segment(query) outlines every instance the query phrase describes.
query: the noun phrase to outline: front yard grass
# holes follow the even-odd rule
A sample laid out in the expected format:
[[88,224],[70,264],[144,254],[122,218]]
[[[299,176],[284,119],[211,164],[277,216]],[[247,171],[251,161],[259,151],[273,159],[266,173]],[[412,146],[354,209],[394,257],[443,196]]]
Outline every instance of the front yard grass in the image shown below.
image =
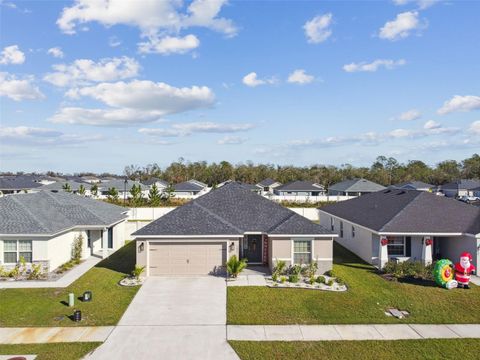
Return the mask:
[[0,355],[30,355],[37,354],[36,360],[58,360],[62,359],[75,360],[80,359],[100,345],[102,343],[96,342],[88,342],[84,343],[78,342],[80,343],[60,343],[38,344],[27,344],[5,345],[0,345]]
[[[138,290],[138,287],[123,287],[118,285],[119,281],[134,268],[135,260],[135,243],[131,242],[91,269],[67,288],[10,289],[0,289],[0,327],[53,326],[90,326],[115,325],[119,320]],[[74,323],[69,317],[73,313],[73,309],[82,310],[82,322]],[[82,302],[78,299],[86,290],[90,290],[93,294],[91,302]],[[68,295],[72,291],[75,295],[75,308],[68,307]]]
[[464,360],[477,359],[480,352],[480,340],[474,339],[437,339],[433,340],[408,340],[386,341],[337,341],[315,342],[281,342],[229,341],[230,344],[242,360],[271,359],[279,360],[286,359],[336,359],[340,360],[375,359],[389,360],[404,359],[449,359],[460,358]]
[[[386,281],[376,273],[375,269],[338,244],[334,242],[334,273],[346,282],[349,291],[343,292],[333,292],[297,289],[279,289],[263,287],[227,287],[227,324],[340,324],[383,323],[480,323],[480,287],[472,285],[470,290],[459,289],[449,290],[438,287]],[[384,311],[390,307],[410,311],[410,316],[402,320],[385,316]]]

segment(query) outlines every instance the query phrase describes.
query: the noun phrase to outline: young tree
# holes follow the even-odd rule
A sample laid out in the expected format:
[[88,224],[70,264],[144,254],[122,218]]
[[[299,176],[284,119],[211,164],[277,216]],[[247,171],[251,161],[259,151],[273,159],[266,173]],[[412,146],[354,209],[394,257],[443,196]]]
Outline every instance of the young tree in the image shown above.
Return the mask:
[[131,189],[130,192],[132,198],[132,202],[134,206],[138,206],[141,202],[142,198],[142,193],[141,186],[139,185],[134,184]]
[[85,195],[86,191],[86,189],[82,183],[79,187],[78,193],[83,196]]
[[174,184],[170,184],[163,190],[162,197],[166,202],[175,196],[175,189],[173,185]]
[[157,185],[154,183],[150,189],[148,194],[150,205],[151,206],[155,207],[159,205],[161,200],[161,196],[159,191]]
[[71,190],[72,192],[70,184],[67,181],[62,187],[62,188],[65,192],[69,192],[70,194]]
[[91,191],[92,196],[97,197],[98,193],[98,186],[95,182],[92,186],[90,191]]
[[117,203],[119,199],[119,195],[117,189],[114,187],[108,188],[107,199],[112,202]]

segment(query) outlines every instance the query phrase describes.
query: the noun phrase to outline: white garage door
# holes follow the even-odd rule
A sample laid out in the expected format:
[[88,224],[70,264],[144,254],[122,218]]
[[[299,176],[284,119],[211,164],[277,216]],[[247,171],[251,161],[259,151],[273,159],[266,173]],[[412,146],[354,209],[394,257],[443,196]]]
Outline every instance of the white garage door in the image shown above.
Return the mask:
[[225,243],[150,243],[149,260],[149,264],[150,276],[161,275],[208,275],[215,271],[225,263],[225,253],[226,247]]

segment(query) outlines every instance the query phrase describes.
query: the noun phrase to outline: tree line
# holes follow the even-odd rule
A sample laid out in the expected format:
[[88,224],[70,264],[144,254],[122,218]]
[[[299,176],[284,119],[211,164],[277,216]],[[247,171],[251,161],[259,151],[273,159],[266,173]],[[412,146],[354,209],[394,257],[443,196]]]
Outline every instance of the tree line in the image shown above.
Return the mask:
[[435,185],[439,185],[460,179],[480,179],[480,155],[475,154],[461,161],[451,160],[446,160],[431,166],[419,160],[412,160],[402,163],[392,157],[378,156],[370,167],[356,167],[350,164],[344,164],[340,166],[314,165],[301,167],[292,165],[256,164],[250,162],[235,164],[225,161],[209,163],[205,161],[193,162],[186,161],[182,158],[163,169],[157,164],[150,164],[145,166],[131,165],[125,167],[124,175],[133,180],[147,180],[154,177],[162,179],[169,183],[177,183],[193,179],[200,181],[212,186],[227,180],[233,180],[255,184],[266,178],[271,178],[283,183],[298,180],[307,180],[327,186],[347,179],[358,178],[364,178],[386,186],[409,181],[421,181]]

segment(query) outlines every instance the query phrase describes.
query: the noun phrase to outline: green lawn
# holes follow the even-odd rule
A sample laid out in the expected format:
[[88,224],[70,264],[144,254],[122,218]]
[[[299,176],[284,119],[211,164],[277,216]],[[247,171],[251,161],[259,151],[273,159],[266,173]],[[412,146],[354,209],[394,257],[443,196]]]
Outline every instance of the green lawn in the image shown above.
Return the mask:
[[[1,304],[0,309],[0,327],[49,326],[115,325],[120,319],[122,315],[138,290],[138,287],[122,287],[117,284],[123,277],[133,269],[135,262],[135,243],[131,242],[95,266],[67,288],[12,289],[0,289]],[[75,299],[75,309],[81,309],[83,320],[79,323],[74,322],[67,317],[72,314],[72,308],[66,306],[69,292],[73,292],[77,298],[87,290],[92,290],[94,299],[90,302],[83,303],[79,300]]]
[[38,354],[36,360],[75,360],[80,359],[100,345],[102,343],[94,342],[89,342],[87,343],[62,343],[40,344],[28,344],[6,345],[0,345],[0,355],[27,355]]
[[380,359],[384,360],[409,359],[452,359],[459,358],[463,360],[478,359],[480,351],[480,340],[474,339],[444,339],[440,340],[409,340],[387,341],[337,341],[315,342],[262,342],[230,341],[231,345],[242,360],[260,359],[264,360],[273,359],[277,360],[286,359],[324,359],[337,360]]
[[[480,323],[480,287],[474,286],[469,290],[460,289],[448,290],[434,286],[418,285],[386,281],[376,274],[373,267],[365,263],[346,249],[335,243],[334,248],[334,271],[349,285],[349,291],[342,293],[295,289],[279,289],[263,287],[228,287],[227,320],[229,324],[340,324],[373,323]],[[410,311],[411,316],[403,320],[385,316],[384,311],[388,306]]]

